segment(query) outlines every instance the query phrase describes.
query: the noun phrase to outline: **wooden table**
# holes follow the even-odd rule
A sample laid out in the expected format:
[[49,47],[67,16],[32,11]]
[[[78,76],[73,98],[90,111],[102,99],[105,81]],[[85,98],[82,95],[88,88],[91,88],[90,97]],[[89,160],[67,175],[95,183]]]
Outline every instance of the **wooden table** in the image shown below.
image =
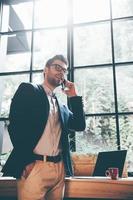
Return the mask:
[[[70,178],[66,178],[65,181],[66,185],[65,192],[65,197],[70,198],[90,198],[109,199],[133,200],[133,178],[124,178],[117,180],[110,180],[109,178],[101,177],[74,177]],[[16,189],[16,179],[14,179],[10,177],[1,177],[0,180],[0,197],[4,196],[9,197],[16,197],[17,192]]]
[[65,197],[78,198],[90,198],[109,199],[120,199],[129,200],[127,199],[133,200],[133,178],[124,178],[116,180],[110,180],[109,178],[105,177],[81,177],[73,178],[75,177],[71,178],[66,178],[66,182]]

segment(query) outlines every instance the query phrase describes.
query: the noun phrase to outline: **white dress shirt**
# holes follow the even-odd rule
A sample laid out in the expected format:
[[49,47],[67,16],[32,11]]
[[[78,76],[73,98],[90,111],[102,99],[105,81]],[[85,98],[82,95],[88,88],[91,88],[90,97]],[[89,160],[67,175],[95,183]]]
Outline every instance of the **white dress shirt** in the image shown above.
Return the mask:
[[61,124],[59,118],[58,108],[56,100],[53,96],[53,92],[46,86],[44,86],[44,88],[48,98],[50,106],[50,109],[48,119],[43,133],[39,141],[34,150],[34,153],[41,155],[45,155],[52,156],[58,155],[61,150],[60,147],[59,142],[60,144],[61,128]]

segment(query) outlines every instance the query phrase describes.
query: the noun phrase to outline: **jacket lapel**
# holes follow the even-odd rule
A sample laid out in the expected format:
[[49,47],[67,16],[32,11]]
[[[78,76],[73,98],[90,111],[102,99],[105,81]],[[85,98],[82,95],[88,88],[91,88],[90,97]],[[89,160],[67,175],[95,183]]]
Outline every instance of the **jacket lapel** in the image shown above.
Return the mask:
[[61,125],[63,130],[65,127],[65,119],[64,116],[65,118],[64,113],[64,109],[62,103],[61,105],[57,99],[56,97],[57,104],[59,111],[59,117],[61,121]]

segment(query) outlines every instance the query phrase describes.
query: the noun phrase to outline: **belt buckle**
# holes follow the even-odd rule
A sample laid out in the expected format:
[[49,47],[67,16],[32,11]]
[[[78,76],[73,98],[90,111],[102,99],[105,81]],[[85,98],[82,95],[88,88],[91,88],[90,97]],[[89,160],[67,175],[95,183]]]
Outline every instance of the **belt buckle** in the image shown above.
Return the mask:
[[46,162],[47,160],[47,156],[43,156],[43,161]]

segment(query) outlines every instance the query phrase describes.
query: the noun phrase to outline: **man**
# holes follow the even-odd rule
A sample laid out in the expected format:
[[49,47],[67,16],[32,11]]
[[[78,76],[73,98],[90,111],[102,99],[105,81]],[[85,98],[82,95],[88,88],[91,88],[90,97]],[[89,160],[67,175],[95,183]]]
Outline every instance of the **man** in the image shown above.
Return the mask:
[[12,100],[9,117],[10,123],[8,128],[11,140],[14,147],[3,169],[4,176],[12,176],[17,178],[18,194],[18,200],[60,200],[63,198],[64,184],[64,179],[65,175],[69,176],[73,175],[70,157],[68,135],[70,130],[81,131],[85,130],[85,120],[82,103],[82,98],[77,95],[74,83],[65,80],[65,86],[67,89],[62,91],[68,96],[71,107],[71,112],[66,106],[61,104],[53,94],[53,90],[64,82],[64,77],[67,72],[67,65],[68,63],[66,59],[63,55],[56,55],[47,61],[44,71],[44,82],[40,85],[34,85],[30,83],[21,83]]

